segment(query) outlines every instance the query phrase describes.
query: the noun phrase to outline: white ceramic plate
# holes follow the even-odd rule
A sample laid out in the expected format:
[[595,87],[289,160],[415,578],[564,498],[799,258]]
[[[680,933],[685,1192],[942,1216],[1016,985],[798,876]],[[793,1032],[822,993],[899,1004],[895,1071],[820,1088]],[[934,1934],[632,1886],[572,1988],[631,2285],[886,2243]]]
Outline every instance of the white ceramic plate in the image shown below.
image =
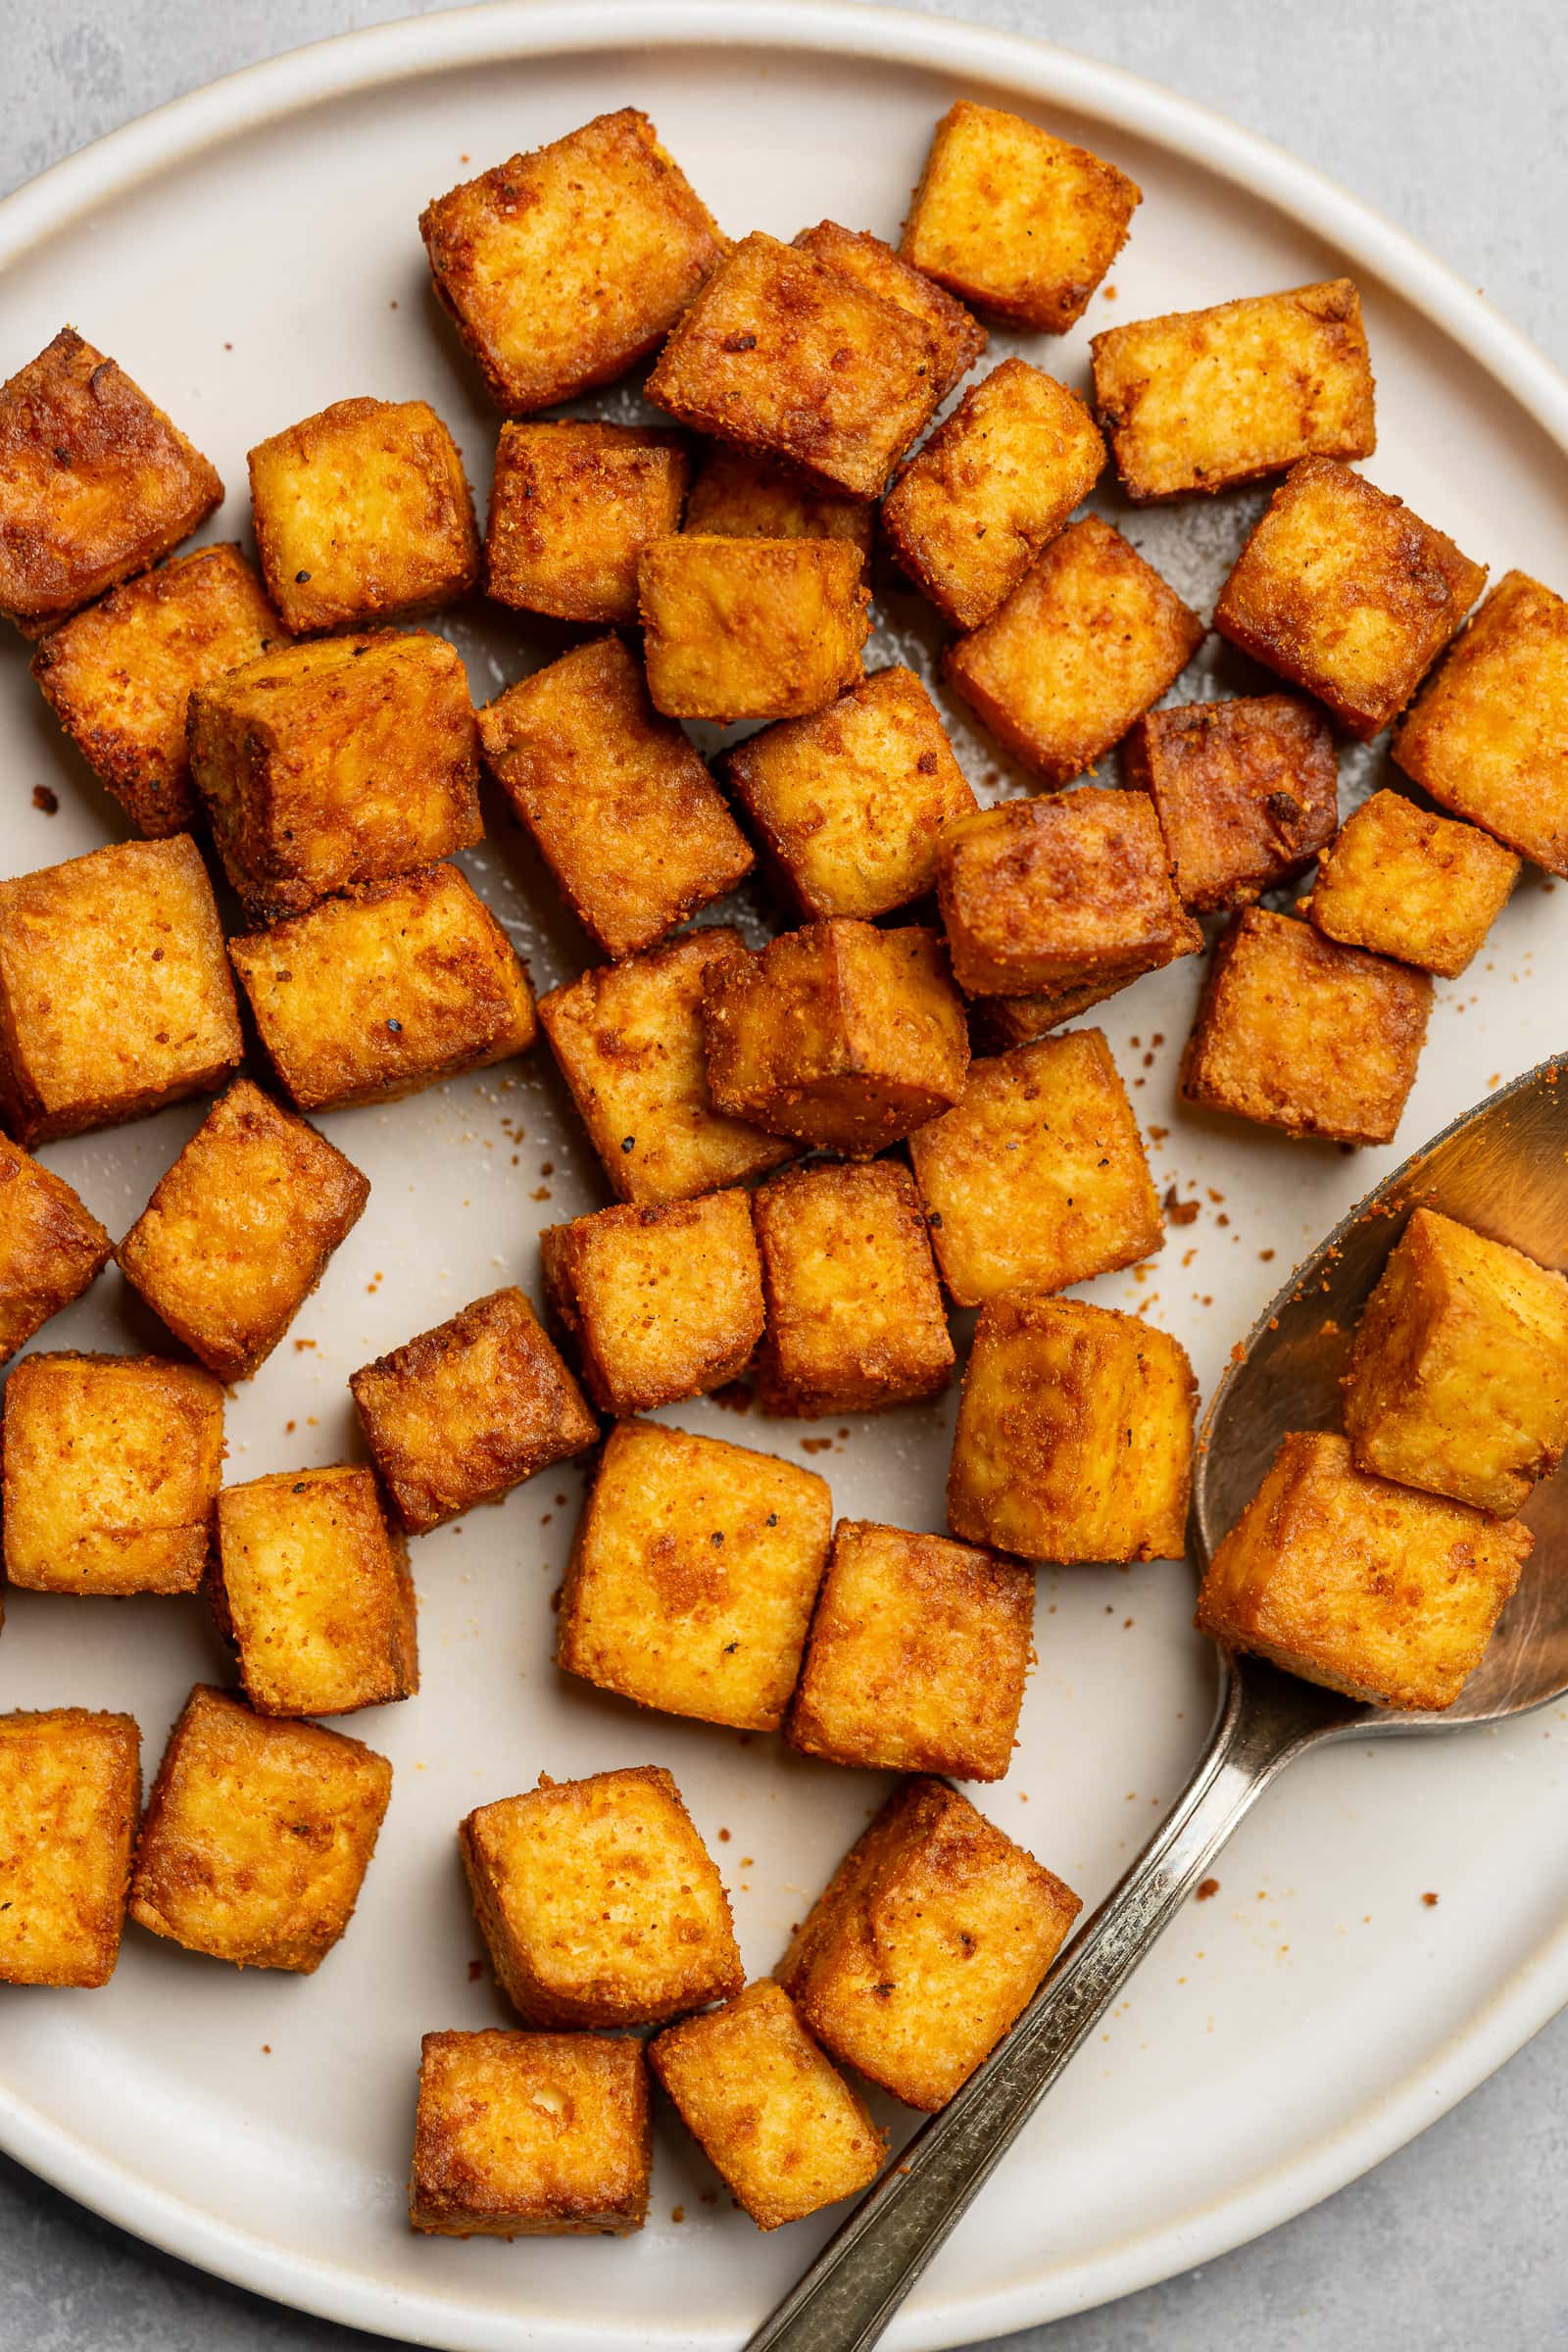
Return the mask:
[[[1100,66],[976,28],[831,5],[579,4],[427,17],[310,49],[223,81],[90,148],[0,207],[8,368],[69,319],[128,366],[217,461],[233,491],[208,536],[245,531],[244,450],[261,435],[346,394],[428,395],[455,425],[482,492],[496,424],[430,304],[415,220],[423,200],[474,170],[628,101],[646,108],[727,227],[789,233],[823,215],[893,233],[936,116],[961,91],[1016,105],[1126,165],[1146,190],[1129,246],[1080,331],[1030,351],[1079,382],[1096,326],[1353,269],[1367,298],[1383,444],[1369,471],[1487,561],[1568,578],[1568,385],[1438,264],[1301,167],[1195,107]],[[504,2020],[461,1888],[453,1825],[474,1803],[557,1776],[655,1758],[672,1767],[732,1886],[748,1967],[764,1972],[882,1786],[719,1731],[636,1712],[554,1672],[551,1612],[582,1483],[566,1469],[416,1544],[424,1690],[352,1725],[395,1760],[393,1804],[352,1931],[314,1979],[233,1973],[131,1930],[113,1985],[98,1993],[11,1992],[0,2003],[0,2137],[17,2157],[134,2231],[247,2285],[346,2322],[432,2344],[583,2352],[740,2342],[831,2225],[757,2234],[677,2131],[661,2126],[651,2224],[633,2242],[452,2243],[410,2236],[401,2204],[419,2033]],[[1221,1893],[1177,1925],[919,2288],[888,2339],[906,2351],[989,2335],[1118,2294],[1233,2246],[1341,2184],[1444,2112],[1568,1998],[1561,1711],[1488,1736],[1323,1755],[1288,1777],[1220,1863]],[[321,1124],[373,1179],[372,1204],[286,1343],[230,1408],[230,1476],[330,1460],[356,1446],[344,1379],[355,1366],[506,1279],[537,1288],[537,1227],[603,1202],[597,1167],[542,1051],[525,1065]],[[1038,1649],[1014,1772],[980,1801],[1093,1902],[1173,1796],[1208,1720],[1211,1681],[1184,1568],[1042,1575]],[[1290,1265],[1395,1156],[1306,1147],[1177,1108],[1173,1081],[1199,974],[1189,962],[1102,1009],[1165,1184],[1202,1201],[1150,1269],[1091,1286],[1106,1304],[1146,1304],[1191,1348],[1205,1386]],[[196,1603],[75,1603],[17,1594],[0,1650],[0,1707],[75,1702],[135,1709],[151,1765],[189,1682],[225,1669]],[[1531,872],[1471,976],[1444,986],[1399,1151],[1562,1040],[1568,956],[1549,885]],[[14,641],[0,650],[3,858],[20,871],[118,835],[114,809],[62,745]],[[842,1511],[939,1528],[947,1419],[939,1409],[812,1430]],[[45,1153],[121,1234],[200,1114],[190,1107]],[[469,865],[549,984],[585,960],[547,885],[501,821]],[[1245,497],[1131,517],[1130,533],[1191,597],[1210,599],[1258,502]],[[160,1345],[112,1274],[44,1335],[46,1346]],[[468,613],[452,620],[482,699],[541,659],[542,640]],[[803,1431],[697,1404],[674,1418],[798,1457]],[[886,599],[884,647],[928,665],[933,641],[913,597]],[[960,752],[987,790],[1013,781],[955,712]],[[1249,674],[1199,661],[1204,692]],[[1346,762],[1351,791],[1377,770],[1377,752]],[[58,791],[58,815],[29,807],[33,783]]]

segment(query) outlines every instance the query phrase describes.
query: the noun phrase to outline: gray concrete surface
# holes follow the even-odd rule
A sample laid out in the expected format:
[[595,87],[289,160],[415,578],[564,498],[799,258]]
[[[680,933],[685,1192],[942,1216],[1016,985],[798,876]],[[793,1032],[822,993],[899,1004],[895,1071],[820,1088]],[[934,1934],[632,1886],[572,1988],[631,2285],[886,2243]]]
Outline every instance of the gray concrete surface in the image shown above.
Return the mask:
[[[1203,100],[1315,163],[1428,242],[1566,367],[1568,363],[1562,226],[1568,211],[1568,13],[1558,0],[1300,0],[1287,8],[1247,0],[946,0],[937,12],[1028,31],[1124,66]],[[1568,2015],[1450,2116],[1368,2178],[1250,2247],[1122,2303],[1009,2339],[1011,2352],[1205,2352],[1225,2343],[1299,2352],[1538,2352],[1568,2341],[1563,2218],[1568,2202]],[[418,12],[379,0],[0,0],[0,189],[7,189],[102,132],[234,67],[321,35]],[[373,2339],[280,2310],[152,2253],[0,2159],[0,2352],[350,2352]]]

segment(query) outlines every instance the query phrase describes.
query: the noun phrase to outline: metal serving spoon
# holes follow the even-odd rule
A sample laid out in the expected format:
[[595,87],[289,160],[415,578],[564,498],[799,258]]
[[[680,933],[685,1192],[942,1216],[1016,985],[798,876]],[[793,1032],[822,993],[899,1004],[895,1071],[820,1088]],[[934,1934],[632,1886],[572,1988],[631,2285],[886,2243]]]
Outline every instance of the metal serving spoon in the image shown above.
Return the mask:
[[[1207,1746],[1163,1825],[1065,1948],[1012,2032],[855,2209],[788,2297],[750,2340],[747,2352],[867,2352],[1081,2042],[1113,2000],[1257,1796],[1287,1763],[1322,1742],[1486,1725],[1543,1706],[1568,1690],[1568,1468],[1538,1490],[1523,1513],[1537,1544],[1484,1660],[1449,1710],[1395,1714],[1348,1699],[1246,1656],[1220,1652],[1220,1701]],[[1339,1426],[1342,1377],[1358,1315],[1412,1206],[1423,1202],[1557,1267],[1568,1267],[1568,1054],[1530,1072],[1452,1124],[1380,1185],[1295,1274],[1237,1353],[1212,1398],[1198,1442],[1191,1527],[1193,1557],[1200,1572],[1254,1492],[1286,1431]]]

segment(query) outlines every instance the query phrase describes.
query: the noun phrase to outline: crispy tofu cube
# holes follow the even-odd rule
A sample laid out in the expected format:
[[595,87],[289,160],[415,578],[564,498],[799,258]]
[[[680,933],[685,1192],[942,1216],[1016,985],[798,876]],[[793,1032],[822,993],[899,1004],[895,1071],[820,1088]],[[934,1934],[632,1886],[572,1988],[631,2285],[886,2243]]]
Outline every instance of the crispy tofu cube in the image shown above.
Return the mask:
[[411,1696],[418,1688],[415,1598],[404,1539],[387,1525],[372,1471],[359,1466],[273,1473],[222,1490],[218,1501],[218,1546],[212,1598],[220,1630],[234,1642],[247,1698],[259,1715],[335,1715]]
[[649,2062],[685,2123],[749,2216],[763,2230],[799,2220],[866,2187],[880,2170],[888,2145],[859,2097],[808,2035],[792,2001],[777,1983],[762,1978],[719,2008],[667,2029],[649,2045]]
[[901,565],[952,623],[968,630],[987,620],[1019,584],[1031,564],[1093,488],[1105,464],[1104,443],[1085,406],[1069,389],[1013,356],[971,389],[906,466],[882,507],[883,527]]
[[1163,1243],[1163,1223],[1136,1119],[1104,1035],[1090,1029],[1050,1037],[973,1065],[959,1103],[912,1137],[909,1150],[939,1266],[955,1301],[971,1307],[1014,1287],[1053,1292],[1146,1258]]
[[111,1237],[68,1183],[0,1135],[0,1363],[10,1357],[49,1320],[88,1290],[112,1254]]
[[139,1925],[189,1949],[237,1965],[314,1973],[348,1926],[390,1796],[392,1769],[386,1759],[355,1739],[316,1724],[260,1717],[232,1692],[198,1684],[170,1735],[142,1826],[130,1887],[129,1914]]
[[642,2044],[635,2038],[493,2030],[423,2034],[410,2193],[410,2222],[416,2230],[452,2237],[628,2234],[644,2226],[652,2156],[649,2087]]
[[1019,1045],[1033,1043],[1120,991],[1126,983],[1113,969],[1109,975],[1054,990],[1013,997],[978,997],[970,1004],[970,1030],[978,1052],[1004,1053]]
[[506,606],[572,620],[629,625],[637,623],[637,561],[647,544],[678,531],[692,467],[688,441],[677,432],[578,419],[507,424],[502,427],[491,490],[485,544],[485,591]]
[[188,830],[199,818],[200,805],[190,779],[185,717],[191,690],[263,654],[283,637],[283,628],[252,569],[234,545],[198,549],[129,582],[49,633],[32,658],[31,670],[64,730],[139,833],[153,839]]
[[710,446],[686,504],[684,527],[690,534],[762,538],[844,539],[855,546],[868,564],[873,543],[876,510],[865,501],[830,492],[800,471],[717,441]]
[[1097,156],[1002,110],[959,100],[937,125],[899,249],[905,261],[981,311],[1044,332],[1063,333],[1077,321],[1125,240],[1142,190],[1129,176]]
[[639,560],[639,597],[649,690],[656,708],[669,715],[716,720],[787,717],[817,710],[863,677],[862,650],[870,628],[860,553],[847,540],[764,539],[688,533],[655,542]]
[[167,841],[123,843],[0,883],[0,1109],[20,1143],[29,1146],[136,1118],[192,1095],[213,1091],[242,1059],[243,1044],[212,884],[192,839],[182,834]]
[[767,1334],[760,1361],[760,1393],[765,1411],[810,1418],[881,1409],[933,1396],[947,1384],[956,1358],[917,1193],[907,1169],[886,1159],[856,1165],[816,1165],[785,1172],[760,1188],[752,1199],[767,1309]]
[[1421,1205],[1412,1212],[1362,1315],[1346,1383],[1345,1427],[1357,1469],[1506,1516],[1522,1508],[1537,1482],[1553,1474],[1568,1446],[1568,1280],[1506,1245]]
[[626,1420],[612,1429],[577,1531],[561,1607],[558,1664],[582,1679],[662,1712],[753,1730],[777,1730],[794,1685],[831,1533],[831,1499],[825,1480],[776,1456],[658,1424]]
[[1379,956],[1342,946],[1299,920],[1254,907],[1238,916],[1214,952],[1181,1069],[1180,1092],[1187,1102],[1284,1129],[1292,1135],[1330,1138],[1349,1145],[1392,1142],[1415,1076],[1433,999],[1431,978]]
[[1139,503],[1195,493],[1213,494],[1281,471],[1309,455],[1344,460],[1368,457],[1376,447],[1374,388],[1358,293],[1350,279],[1341,279],[1126,323],[1096,335],[1091,344],[1097,410],[1110,436],[1118,472],[1129,497]]
[[1200,913],[1248,905],[1305,865],[1332,840],[1338,822],[1337,764],[1331,728],[1321,713],[1292,696],[1244,697],[1152,710],[1134,724],[1120,751],[1123,786],[1150,794],[1165,838],[1179,896],[1187,906]]
[[946,2104],[1017,2019],[1035,1992],[1082,1906],[1073,1891],[982,1816],[963,1794],[930,1778],[903,1782],[841,1864],[793,1940],[776,1975],[814,2035],[835,2056],[913,2107],[934,2111]]
[[901,258],[894,248],[868,232],[852,230],[826,220],[796,234],[794,245],[928,324],[939,338],[936,368],[940,399],[946,397],[983,354],[990,339],[986,330],[955,297]]
[[1394,758],[1440,805],[1474,822],[1555,874],[1568,876],[1568,602],[1516,569],[1503,576],[1421,693],[1395,739]]
[[724,1887],[668,1771],[643,1765],[558,1784],[543,1775],[535,1790],[480,1806],[460,1824],[460,1844],[477,1917],[501,1986],[526,2021],[545,2027],[617,2027],[658,2022],[738,1992],[744,1981]]
[[1264,1657],[1287,1671],[1365,1702],[1396,1709],[1443,1709],[1452,1704],[1482,1655],[1533,1544],[1531,1534],[1519,1521],[1492,1519],[1461,1503],[1425,1494],[1357,1470],[1344,1436],[1315,1431],[1286,1435],[1257,1494],[1215,1552],[1200,1589],[1195,1625],[1223,1644]]
[[1351,736],[1369,740],[1400,712],[1481,591],[1487,570],[1464,556],[1451,539],[1336,459],[1313,457],[1294,466],[1243,549],[1215,606],[1214,626],[1229,641],[1324,703]]
[[1466,970],[1507,899],[1520,871],[1521,858],[1474,826],[1431,814],[1394,791],[1379,790],[1355,811],[1321,859],[1312,892],[1301,907],[1324,936],[1450,977]]
[[462,659],[449,643],[427,632],[383,631],[287,646],[193,691],[187,716],[191,765],[226,873],[252,918],[265,921],[301,910],[348,886],[411,870],[479,842],[477,729]]
[[118,1959],[140,1798],[139,1730],[129,1715],[65,1708],[0,1715],[0,1878],[7,1895],[0,1907],[0,1984],[93,1987],[107,1984]]
[[946,649],[944,673],[1000,741],[1048,786],[1060,786],[1092,766],[1172,684],[1206,633],[1200,620],[1131,546],[1108,524],[1094,514],[1058,533],[989,620]]
[[0,388],[0,613],[33,639],[117,583],[151,566],[190,534],[221,501],[224,489],[215,469],[120,367],[68,327]]
[[456,866],[440,864],[389,880],[361,884],[269,929],[230,941],[228,952],[272,1064],[290,1099],[304,1110],[384,1101],[521,1054],[535,1041],[537,1026],[527,973],[502,927]]
[[432,612],[472,590],[478,576],[479,545],[472,499],[452,434],[427,403],[357,397],[341,401],[256,445],[247,453],[255,529],[262,569],[270,595],[291,632],[357,626]]
[[592,968],[573,983],[557,988],[539,1002],[539,1018],[613,1192],[623,1200],[645,1205],[691,1199],[768,1170],[793,1156],[798,1147],[716,1110],[708,1088],[702,1008],[706,979],[747,962],[749,953],[736,930],[707,926],[613,966]]
[[158,1184],[144,1211],[115,1252],[122,1273],[182,1343],[224,1382],[250,1377],[274,1348],[324,1273],[331,1255],[363,1213],[371,1188],[360,1170],[306,1122],[280,1109],[247,1080],[239,1079],[224,1095]]
[[542,1231],[540,1243],[548,1307],[564,1331],[590,1396],[601,1410],[619,1418],[706,1393],[741,1376],[762,1335],[764,1316],[760,1267],[747,1195],[727,1189],[690,1201],[640,1207],[621,1203]]
[[988,1782],[1003,1779],[1009,1767],[1032,1649],[1035,1579],[1026,1566],[944,1538],[862,1522],[843,1521],[837,1528],[786,1730],[789,1742],[804,1752],[849,1766],[931,1773]]
[[963,1088],[969,1054],[962,1007],[949,977],[945,951],[935,932],[914,926],[888,931],[853,918],[836,918],[783,935],[744,961],[720,965],[707,980],[704,1014],[710,1087],[718,1108],[816,1148],[868,1158],[955,1103]]
[[349,1384],[372,1458],[405,1530],[420,1534],[482,1502],[495,1500],[550,1464],[585,1450],[599,1438],[598,1424],[521,1290],[508,1287],[474,1301],[447,1321],[352,1374]]
[[677,924],[735,886],[753,868],[754,857],[698,753],[678,724],[655,711],[640,663],[620,639],[612,636],[578,647],[513,685],[479,713],[484,759],[581,923],[602,952],[616,958],[653,946]]
[[953,1532],[967,1541],[1060,1564],[1180,1557],[1185,1553],[1197,1386],[1187,1354],[1176,1340],[1139,1317],[1033,1293],[1004,1295],[989,1301],[982,1312],[964,1381],[950,1468],[947,1510]]

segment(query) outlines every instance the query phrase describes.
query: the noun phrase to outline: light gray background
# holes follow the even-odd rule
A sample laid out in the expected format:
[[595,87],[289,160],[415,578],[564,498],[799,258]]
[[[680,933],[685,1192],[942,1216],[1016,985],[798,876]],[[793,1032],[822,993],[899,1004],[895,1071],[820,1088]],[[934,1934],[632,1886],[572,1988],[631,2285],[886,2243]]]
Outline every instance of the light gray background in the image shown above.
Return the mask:
[[[1568,196],[1568,10],[1557,0],[945,0],[936,12],[1030,32],[1122,66],[1199,98],[1308,159],[1421,237],[1531,335],[1561,366],[1568,366],[1568,315],[1562,242]],[[1226,2342],[1283,2352],[1524,2352],[1568,2341],[1568,2271],[1562,2227],[1568,2202],[1568,2015],[1445,2121],[1362,2181],[1249,2248],[1118,2305],[1009,2339],[1008,2352],[1207,2352]],[[319,36],[423,11],[368,0],[0,0],[0,189],[7,190],[104,131],[236,67]],[[0,2352],[368,2352],[372,2338],[277,2309],[145,2249],[0,2159]],[[31,355],[0,348],[0,374]]]

